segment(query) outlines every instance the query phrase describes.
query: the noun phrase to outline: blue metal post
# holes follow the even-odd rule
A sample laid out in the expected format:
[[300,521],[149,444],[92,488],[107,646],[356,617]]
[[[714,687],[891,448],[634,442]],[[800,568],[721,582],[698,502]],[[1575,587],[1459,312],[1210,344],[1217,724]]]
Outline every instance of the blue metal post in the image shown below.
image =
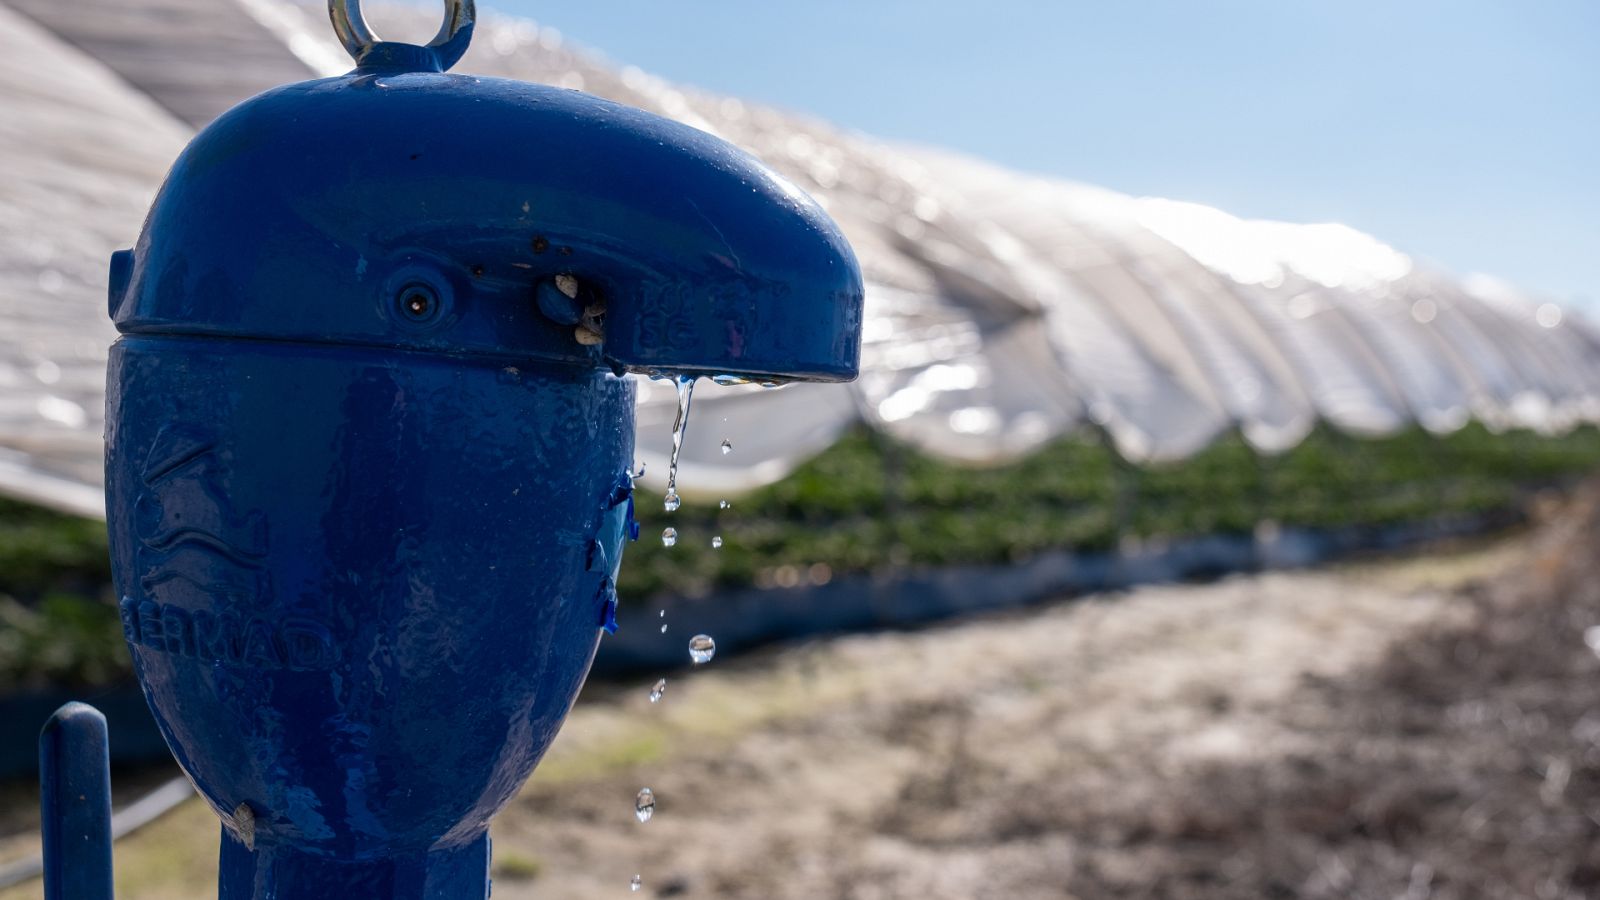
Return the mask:
[[113,893],[111,843],[111,811],[108,732],[104,715],[86,704],[74,702],[61,706],[44,727],[39,738],[45,900],[111,900]]

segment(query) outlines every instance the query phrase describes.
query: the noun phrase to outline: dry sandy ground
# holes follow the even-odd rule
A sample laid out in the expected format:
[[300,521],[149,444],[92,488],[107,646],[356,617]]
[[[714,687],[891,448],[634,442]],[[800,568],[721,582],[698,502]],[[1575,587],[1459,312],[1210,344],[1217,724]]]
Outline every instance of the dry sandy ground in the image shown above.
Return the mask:
[[[687,897],[838,898],[1563,898],[1600,895],[1600,661],[1584,642],[1585,629],[1600,624],[1600,513],[1591,490],[1532,533],[1414,556],[1300,573],[1235,577],[1215,584],[1148,588],[918,631],[837,638],[672,674],[662,703],[647,702],[648,684],[590,689],[529,788],[497,822],[495,898]],[[214,897],[215,824],[196,802],[118,847],[122,899]],[[652,822],[635,821],[632,797],[644,785],[659,798]],[[37,885],[0,898],[37,896]]]

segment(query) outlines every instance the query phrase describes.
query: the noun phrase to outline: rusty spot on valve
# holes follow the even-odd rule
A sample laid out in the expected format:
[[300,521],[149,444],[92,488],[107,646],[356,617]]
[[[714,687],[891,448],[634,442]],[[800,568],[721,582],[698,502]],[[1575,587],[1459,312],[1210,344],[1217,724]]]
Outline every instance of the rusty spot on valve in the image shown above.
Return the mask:
[[238,832],[239,838],[248,850],[254,850],[256,827],[256,815],[248,803],[242,802],[235,809],[233,813],[234,824]]

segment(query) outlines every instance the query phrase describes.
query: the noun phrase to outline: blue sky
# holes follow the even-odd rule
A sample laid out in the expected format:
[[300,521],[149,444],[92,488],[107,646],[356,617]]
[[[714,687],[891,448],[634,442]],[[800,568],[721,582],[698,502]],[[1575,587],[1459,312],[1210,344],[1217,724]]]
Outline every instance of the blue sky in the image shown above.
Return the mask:
[[1600,3],[1589,0],[1324,0],[1100,0],[1096,2],[896,0],[478,0],[482,5],[529,16],[610,57],[677,81],[810,113],[879,136],[946,146],[1026,170],[1059,175],[1124,191],[1205,202],[1243,216],[1348,223],[1459,273],[1486,271],[1558,298],[1600,306]]

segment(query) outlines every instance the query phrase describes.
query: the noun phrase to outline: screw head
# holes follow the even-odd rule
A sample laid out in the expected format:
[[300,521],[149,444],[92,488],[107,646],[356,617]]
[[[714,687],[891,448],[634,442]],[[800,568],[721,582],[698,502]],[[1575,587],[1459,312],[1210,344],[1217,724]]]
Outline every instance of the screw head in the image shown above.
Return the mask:
[[396,302],[399,315],[405,321],[416,324],[429,323],[439,316],[441,305],[438,295],[429,285],[418,283],[411,283],[402,288],[398,293]]

